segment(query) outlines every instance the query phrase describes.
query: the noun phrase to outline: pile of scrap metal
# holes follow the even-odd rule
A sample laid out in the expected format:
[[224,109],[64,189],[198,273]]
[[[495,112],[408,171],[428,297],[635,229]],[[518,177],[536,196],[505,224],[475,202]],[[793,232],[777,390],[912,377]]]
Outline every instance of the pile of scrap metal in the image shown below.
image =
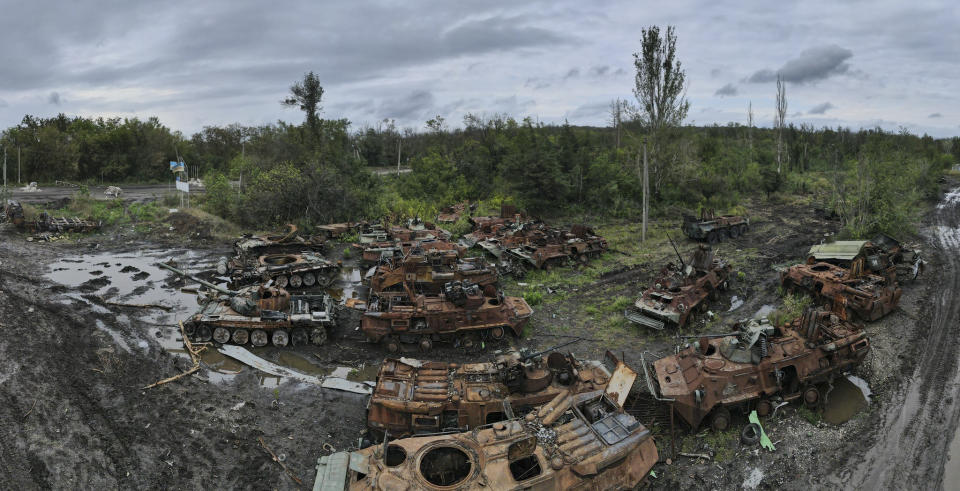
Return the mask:
[[864,273],[862,269],[848,269],[825,262],[816,262],[812,264],[801,264],[795,265],[781,272],[780,277],[781,284],[787,292],[802,291],[811,295],[815,300],[828,306],[843,319],[847,319],[854,315],[864,321],[875,321],[893,311],[898,305],[902,292],[895,278],[895,271],[889,268],[884,269],[882,275]]
[[441,293],[444,284],[453,281],[468,281],[476,284],[482,288],[495,288],[499,278],[496,268],[488,263],[484,258],[461,258],[461,250],[426,249],[422,243],[417,243],[415,247],[409,248],[406,254],[399,256],[391,256],[382,260],[367,273],[365,277],[373,294],[392,291],[403,291],[405,283],[411,282],[415,291],[433,294]]
[[694,430],[706,419],[713,428],[720,431],[727,429],[731,421],[731,410],[756,411],[759,416],[769,415],[778,403],[801,399],[808,408],[817,408],[823,400],[820,384],[826,383],[858,366],[869,352],[870,342],[863,329],[842,319],[834,313],[815,308],[807,308],[801,317],[782,326],[772,326],[765,320],[740,323],[735,333],[701,336],[698,342],[683,346],[678,353],[642,366],[650,393],[668,404]]
[[18,201],[8,200],[4,206],[2,216],[3,220],[11,223],[16,227],[21,228],[25,226],[25,219],[22,206]]
[[880,234],[870,241],[859,240],[839,241],[831,241],[812,246],[808,253],[807,264],[813,264],[817,262],[824,262],[850,269],[854,274],[861,273],[868,273],[880,275],[891,273],[896,273],[896,266],[903,264],[911,268],[914,278],[918,275],[924,262],[918,250],[908,248],[895,239],[885,234]]
[[17,202],[17,207],[13,210],[14,217],[10,220],[19,227],[24,228],[33,233],[42,233],[60,234],[72,232],[81,233],[93,231],[101,228],[102,222],[90,220],[86,220],[75,217],[55,217],[46,212],[42,212],[33,220],[24,220],[22,210]]
[[492,216],[470,217],[468,220],[473,229],[471,233],[465,235],[459,240],[463,245],[469,248],[482,241],[501,235],[501,229],[518,227],[524,223],[524,213],[518,211],[515,206],[503,204],[501,207],[501,212],[499,216]]
[[430,237],[407,241],[390,241],[367,244],[363,249],[361,255],[361,262],[365,264],[374,264],[383,263],[393,259],[404,257],[419,250],[429,253],[436,251],[442,252],[453,251],[459,259],[465,255],[466,248],[457,243]]
[[625,310],[624,314],[627,319],[635,323],[657,329],[662,329],[668,324],[678,328],[683,327],[693,313],[706,313],[709,304],[708,300],[718,300],[721,291],[727,288],[731,266],[717,256],[708,244],[700,244],[691,254],[689,260],[685,262],[674,244],[674,249],[680,262],[679,266],[671,262],[658,275],[653,286],[644,291],[633,307]]
[[338,238],[356,232],[357,234],[364,224],[356,222],[345,222],[343,223],[328,224],[315,227],[317,235],[321,236],[328,240]]
[[523,416],[564,393],[575,394],[604,390],[622,407],[637,376],[636,372],[607,351],[605,361],[580,361],[571,354],[564,355],[555,350],[578,341],[579,339],[540,352],[527,354],[511,351],[497,356],[494,362],[463,364],[406,359],[386,359],[381,367],[373,393],[367,407],[367,427],[373,440],[380,441],[385,434],[400,437],[443,431],[467,431],[488,424]]
[[328,337],[328,330],[334,326],[334,302],[330,296],[323,293],[315,294],[290,294],[287,290],[275,287],[259,286],[246,287],[236,291],[227,289],[188,274],[168,264],[159,263],[156,265],[197,282],[208,289],[198,291],[198,302],[202,308],[183,322],[186,335],[194,342],[211,342],[258,347],[270,345],[278,347],[293,346],[322,345]]
[[412,282],[404,282],[404,291],[372,294],[365,307],[361,321],[360,330],[369,342],[380,343],[390,352],[399,352],[403,343],[417,344],[423,352],[431,350],[435,342],[451,342],[466,349],[481,347],[488,341],[502,341],[509,331],[518,337],[533,311],[523,298],[506,296],[494,288],[483,288],[469,281],[455,281],[444,283],[442,293],[436,294],[419,293],[415,291]]
[[427,489],[634,489],[642,484],[659,458],[651,433],[603,390],[583,393],[562,392],[541,408],[521,418],[511,419],[477,427],[471,431],[390,440],[354,452],[340,452],[319,458],[314,490]]
[[465,201],[441,209],[436,218],[436,223],[455,223],[466,214],[471,213],[477,209],[477,203],[469,203],[469,201]]
[[234,256],[230,258],[222,257],[217,264],[217,273],[229,277],[231,289],[257,283],[261,283],[282,288],[300,289],[323,288],[330,285],[339,274],[340,264],[330,262],[315,252],[323,248],[325,236],[316,236],[305,238],[297,235],[297,226],[288,223],[288,232],[283,235],[246,235],[234,242]]
[[718,243],[728,238],[736,238],[746,233],[749,227],[749,219],[738,215],[716,215],[713,210],[703,209],[699,219],[693,215],[683,214],[682,232],[688,237],[695,240],[704,240],[712,244]]

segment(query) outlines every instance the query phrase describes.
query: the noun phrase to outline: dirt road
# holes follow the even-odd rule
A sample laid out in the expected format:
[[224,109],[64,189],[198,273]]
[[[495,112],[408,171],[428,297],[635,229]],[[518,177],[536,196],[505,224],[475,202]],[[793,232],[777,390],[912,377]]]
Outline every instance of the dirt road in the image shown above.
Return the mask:
[[960,474],[960,455],[954,455],[952,464],[949,460],[949,447],[960,422],[960,374],[957,369],[960,353],[960,302],[956,301],[960,293],[960,203],[956,199],[960,187],[947,194],[934,212],[932,223],[925,232],[927,250],[934,251],[927,268],[927,274],[935,274],[939,280],[932,287],[929,303],[920,315],[914,341],[904,340],[904,351],[919,350],[912,375],[905,378],[877,418],[871,446],[862,445],[847,464],[829,479],[835,485],[863,489],[938,489],[950,486],[943,476]]

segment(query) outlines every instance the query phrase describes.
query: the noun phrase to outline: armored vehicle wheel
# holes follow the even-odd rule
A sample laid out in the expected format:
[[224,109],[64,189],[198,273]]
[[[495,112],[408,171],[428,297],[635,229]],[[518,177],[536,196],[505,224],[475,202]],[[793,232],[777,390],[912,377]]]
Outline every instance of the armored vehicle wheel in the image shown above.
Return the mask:
[[739,235],[743,235],[747,232],[748,228],[749,227],[745,224],[740,224],[738,228],[739,230]]
[[205,325],[201,325],[197,327],[196,333],[196,337],[198,341],[202,342],[206,342],[210,341],[212,334],[210,327]]
[[249,331],[245,329],[237,329],[233,332],[232,339],[234,344],[241,345],[246,345],[249,340]]
[[184,325],[184,331],[187,336],[192,337],[195,335],[196,331],[196,325],[192,323],[187,323],[185,324]]
[[729,410],[724,407],[720,407],[716,409],[715,408],[713,416],[711,419],[711,428],[715,431],[721,432],[729,428],[731,418]]
[[226,257],[222,257],[217,263],[216,270],[219,275],[225,275],[228,271],[228,260]]
[[284,347],[288,345],[289,339],[288,333],[282,329],[278,329],[273,332],[271,336],[271,340],[273,345],[279,347]]
[[491,329],[489,331],[490,336],[492,339],[499,340],[503,338],[505,334],[505,330],[503,326],[499,326]]
[[759,425],[755,423],[750,423],[741,430],[741,442],[747,445],[755,445],[759,442],[761,433],[761,429]]
[[257,329],[253,330],[250,336],[251,344],[256,347],[262,347],[267,345],[269,340],[268,334],[263,330]]
[[419,342],[419,347],[423,352],[427,352],[431,351],[433,347],[433,343],[432,339],[428,336],[422,336]]
[[294,274],[296,275],[292,275],[289,279],[289,282],[290,286],[294,288],[298,288],[302,286],[303,284],[303,278],[299,275]]
[[290,340],[290,344],[293,346],[305,346],[309,344],[310,340],[308,331],[304,328],[294,328],[291,333]]
[[772,405],[770,401],[765,399],[757,402],[756,409],[758,417],[765,417],[771,414],[772,410]]
[[275,278],[276,285],[281,288],[285,288],[288,286],[289,282],[288,277],[284,275],[282,275]]
[[707,235],[707,239],[708,243],[713,244],[715,244],[720,240],[716,231],[710,231]]
[[729,234],[731,238],[736,238],[740,235],[739,232],[739,227],[737,226],[732,226],[729,230]]
[[231,337],[231,334],[228,328],[222,327],[218,327],[213,330],[213,337],[214,341],[220,344],[224,344],[228,343]]
[[312,329],[310,336],[310,342],[315,345],[319,346],[324,344],[327,338],[327,333],[325,329],[321,327]]
[[316,282],[316,276],[312,273],[308,272],[303,275],[303,285],[307,287],[309,287],[313,286]]
[[815,386],[811,386],[804,390],[803,397],[804,402],[807,407],[811,409],[816,408],[820,400],[820,392]]
[[385,337],[382,342],[385,349],[390,353],[396,353],[400,351],[400,345],[398,340],[392,337]]

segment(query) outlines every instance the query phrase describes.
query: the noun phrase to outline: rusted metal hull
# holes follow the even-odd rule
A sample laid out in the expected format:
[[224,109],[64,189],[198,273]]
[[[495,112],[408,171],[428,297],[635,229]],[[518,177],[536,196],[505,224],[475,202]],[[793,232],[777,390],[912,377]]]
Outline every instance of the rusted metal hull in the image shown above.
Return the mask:
[[875,321],[895,310],[903,293],[891,274],[885,277],[870,274],[851,275],[851,271],[829,263],[818,262],[813,264],[798,264],[780,273],[781,285],[788,291],[800,290],[809,293],[817,300],[831,306],[836,313],[845,319],[853,315],[864,321]]
[[718,216],[706,210],[701,213],[700,219],[690,215],[683,215],[682,231],[688,237],[695,240],[703,240],[712,244],[720,242],[728,238],[735,238],[746,233],[749,227],[749,219],[745,217],[732,215]]

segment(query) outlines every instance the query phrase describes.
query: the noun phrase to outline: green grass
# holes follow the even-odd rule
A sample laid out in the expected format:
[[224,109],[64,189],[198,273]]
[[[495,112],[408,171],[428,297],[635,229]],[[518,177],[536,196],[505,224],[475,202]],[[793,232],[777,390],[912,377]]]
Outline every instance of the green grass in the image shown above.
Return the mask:
[[809,423],[813,425],[817,425],[821,420],[821,414],[806,407],[800,407],[797,411],[798,415]]
[[533,306],[540,305],[543,301],[543,293],[538,290],[528,290],[523,293],[524,299],[528,305]]

